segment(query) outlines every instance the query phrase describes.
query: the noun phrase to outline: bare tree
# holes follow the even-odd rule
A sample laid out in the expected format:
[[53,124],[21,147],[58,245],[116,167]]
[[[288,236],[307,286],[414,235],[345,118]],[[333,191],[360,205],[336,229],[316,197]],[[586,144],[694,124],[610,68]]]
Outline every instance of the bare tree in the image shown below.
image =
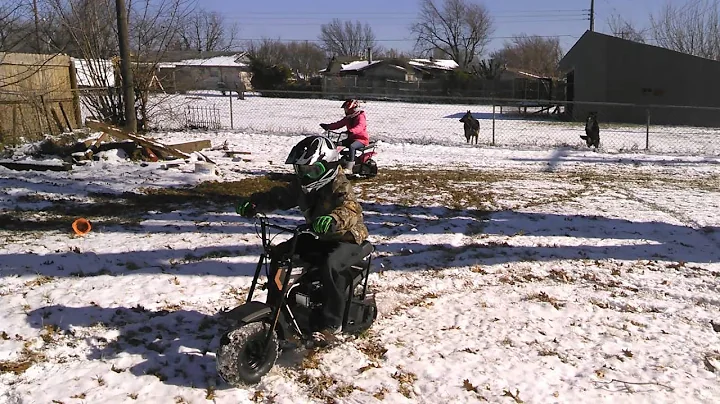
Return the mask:
[[539,36],[529,36],[524,34],[514,37],[511,41],[506,41],[503,48],[493,53],[491,57],[500,63],[512,68],[521,69],[527,72],[539,75],[553,77],[557,75],[559,63],[563,55],[559,38],[555,37],[551,38],[547,38]]
[[263,38],[257,41],[251,41],[246,45],[246,49],[250,58],[254,60],[258,60],[269,66],[275,65],[286,64],[288,60],[287,49],[284,43],[277,39]]
[[421,0],[421,7],[418,21],[410,27],[416,38],[416,49],[422,52],[429,53],[439,50],[457,63],[462,70],[468,68],[474,60],[483,54],[493,31],[493,21],[485,5],[472,3],[467,0],[444,0],[441,8],[437,5],[435,0]]
[[0,51],[10,51],[14,50],[20,45],[27,40],[25,33],[28,22],[28,11],[21,0],[7,0],[0,3]]
[[[50,38],[52,49],[64,49],[72,56],[88,59],[108,59],[118,54],[117,29],[114,4],[114,0],[46,0],[51,11],[47,13],[47,20],[52,22],[43,25],[44,35]],[[50,37],[51,33],[57,34]]]
[[210,12],[200,9],[189,15],[181,25],[179,40],[182,50],[195,50],[201,52],[226,51],[232,48],[235,44],[238,32],[238,26],[236,23],[228,24],[220,13],[216,12]]
[[475,74],[480,77],[489,80],[495,80],[499,78],[506,69],[506,65],[500,60],[493,58],[489,59],[485,59],[481,60],[475,67]]
[[651,15],[651,31],[657,45],[673,50],[715,60],[720,60],[720,3],[715,0],[695,0],[680,6],[668,3],[655,15]]
[[[51,7],[52,29],[58,31],[53,40],[55,46],[67,48],[69,54],[83,60],[83,72],[94,89],[87,91],[81,99],[85,106],[98,118],[118,124],[122,124],[124,120],[124,110],[123,101],[118,88],[120,83],[115,82],[115,71],[119,62],[118,57],[117,27],[115,13],[114,0],[45,0]],[[134,0],[128,3],[128,15],[136,102],[135,108],[138,115],[138,130],[146,129],[160,100],[152,101],[149,96],[150,89],[157,82],[155,74],[157,65],[180,30],[180,22],[184,20],[191,10],[191,0]]]
[[317,45],[309,41],[295,41],[284,43],[279,40],[264,38],[258,41],[252,41],[248,43],[247,48],[249,57],[265,66],[282,66],[290,70],[297,80],[307,80],[316,75],[319,70],[325,67],[327,59],[324,50]]
[[342,21],[338,19],[334,19],[329,23],[321,25],[321,32],[318,38],[322,41],[324,50],[330,54],[338,56],[353,56],[360,57],[364,55],[369,47],[373,53],[378,53],[382,50],[378,43],[370,25],[366,23],[364,25],[359,21],[354,22],[348,21]]
[[644,29],[638,29],[629,21],[625,19],[619,14],[613,13],[608,17],[607,24],[611,34],[618,37],[629,40],[641,43],[645,43],[645,38],[647,31]]
[[422,54],[417,54],[413,52],[404,51],[393,48],[389,48],[384,50],[377,55],[378,58],[387,59],[404,59],[419,58],[423,56]]
[[133,74],[136,102],[135,108],[138,118],[138,130],[147,130],[157,110],[162,105],[163,99],[159,98],[150,99],[150,92],[157,83],[157,67],[168,51],[171,44],[181,31],[182,24],[192,12],[193,0],[132,0],[128,14],[131,46],[135,51],[133,67]]
[[288,66],[295,76],[297,80],[308,80],[313,77],[318,75],[319,70],[325,67],[327,59],[324,50],[317,45],[308,41],[302,41],[296,42],[294,41],[286,44],[287,62]]

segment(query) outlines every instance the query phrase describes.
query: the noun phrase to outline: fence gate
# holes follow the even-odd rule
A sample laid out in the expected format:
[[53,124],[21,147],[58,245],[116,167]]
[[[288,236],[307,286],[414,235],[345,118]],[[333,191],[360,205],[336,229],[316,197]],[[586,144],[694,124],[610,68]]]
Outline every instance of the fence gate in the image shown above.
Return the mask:
[[188,105],[186,112],[186,128],[191,129],[197,129],[214,130],[221,129],[221,124],[219,114],[219,110],[214,104],[211,106],[194,106]]

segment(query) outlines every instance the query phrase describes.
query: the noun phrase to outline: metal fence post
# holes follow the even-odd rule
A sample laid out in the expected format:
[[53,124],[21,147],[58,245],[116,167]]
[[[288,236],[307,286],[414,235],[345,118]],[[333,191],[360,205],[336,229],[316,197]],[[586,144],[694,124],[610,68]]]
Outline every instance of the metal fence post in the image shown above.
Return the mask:
[[230,129],[233,130],[234,128],[234,123],[233,104],[233,100],[232,91],[230,91],[229,95],[229,99],[230,105],[229,103],[230,109]]
[[649,150],[649,137],[650,117],[650,112],[649,108],[647,109],[646,110],[646,144],[645,149],[648,150]]
[[494,147],[495,143],[495,103],[493,100],[492,122],[492,144]]

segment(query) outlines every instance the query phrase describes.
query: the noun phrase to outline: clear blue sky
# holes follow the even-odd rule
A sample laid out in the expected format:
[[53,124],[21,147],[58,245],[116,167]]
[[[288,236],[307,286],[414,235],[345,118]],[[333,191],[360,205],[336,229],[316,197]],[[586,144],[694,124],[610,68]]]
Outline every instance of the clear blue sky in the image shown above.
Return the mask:
[[[384,47],[406,50],[412,49],[413,43],[410,39],[409,27],[416,18],[420,0],[275,0],[253,1],[199,0],[199,5],[208,10],[220,12],[227,21],[237,22],[240,27],[239,36],[243,39],[258,39],[264,37],[286,40],[317,40],[320,25],[336,18],[344,20],[359,20],[370,24],[377,38]],[[487,6],[495,20],[495,31],[489,49],[493,50],[503,45],[506,37],[522,33],[531,35],[560,36],[563,51],[567,51],[589,26],[587,11],[590,7],[590,0],[486,0],[481,2]],[[691,0],[595,0],[595,31],[608,32],[607,19],[612,13],[618,13],[641,27],[646,26],[651,12],[655,12],[667,2],[681,4]]]

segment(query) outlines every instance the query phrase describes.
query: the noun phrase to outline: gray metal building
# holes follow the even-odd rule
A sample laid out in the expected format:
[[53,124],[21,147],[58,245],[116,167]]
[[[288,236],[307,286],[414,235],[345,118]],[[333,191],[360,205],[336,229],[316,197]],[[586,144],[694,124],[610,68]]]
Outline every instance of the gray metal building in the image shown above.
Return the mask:
[[[566,95],[568,101],[578,103],[567,108],[574,120],[584,120],[589,111],[597,111],[600,122],[642,123],[646,122],[646,105],[659,105],[668,107],[650,107],[650,122],[656,124],[703,126],[720,126],[720,110],[684,108],[673,108],[668,106],[720,107],[720,62],[587,30],[560,62],[560,68],[567,80]],[[582,102],[607,102],[640,104],[642,107],[628,107],[583,105]]]

